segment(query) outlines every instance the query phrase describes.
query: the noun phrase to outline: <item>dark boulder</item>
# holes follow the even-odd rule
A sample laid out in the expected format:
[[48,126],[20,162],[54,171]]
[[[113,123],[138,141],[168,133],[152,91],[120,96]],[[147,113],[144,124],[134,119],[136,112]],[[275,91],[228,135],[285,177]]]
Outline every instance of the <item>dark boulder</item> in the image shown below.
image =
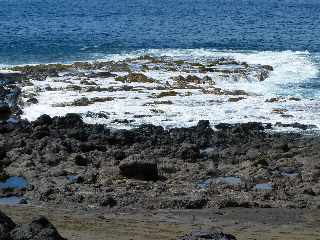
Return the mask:
[[4,159],[6,156],[6,149],[5,151],[4,147],[0,146],[0,160]]
[[233,235],[220,232],[211,232],[195,231],[190,234],[177,238],[177,240],[236,240],[236,239]]
[[27,103],[32,104],[36,104],[40,102],[35,98],[31,98],[27,100]]
[[99,200],[98,203],[99,201],[99,206],[105,207],[109,207],[111,208],[117,205],[117,201],[111,196],[109,195],[104,195],[106,196],[102,196]]
[[130,157],[120,162],[119,169],[120,167],[120,173],[124,176],[130,178],[132,178],[144,180],[156,180],[159,178],[158,174],[158,170],[157,163],[151,160],[147,160],[142,158],[134,157]]
[[12,113],[10,108],[8,104],[4,103],[1,104],[0,102],[0,120],[8,120],[10,117],[11,113]]
[[209,128],[211,128],[210,125],[210,124],[209,120],[200,120],[197,125],[196,128],[197,126],[197,130],[201,131],[205,130]]
[[83,123],[81,115],[73,113],[69,113],[62,117],[55,117],[54,116],[53,121],[57,126],[67,128],[75,128],[83,125]]
[[11,231],[9,240],[65,240],[58,232],[55,228],[46,218],[41,216],[35,219],[29,224],[23,224],[18,226],[14,229]]
[[7,240],[9,240],[10,239],[8,235],[12,229],[14,229],[16,225],[10,218],[0,211],[0,239]]
[[85,157],[81,155],[75,155],[74,158],[74,163],[79,166],[86,166],[90,164],[90,161]]
[[48,125],[52,124],[52,118],[48,115],[44,114],[37,118],[33,123],[34,126],[44,125]]

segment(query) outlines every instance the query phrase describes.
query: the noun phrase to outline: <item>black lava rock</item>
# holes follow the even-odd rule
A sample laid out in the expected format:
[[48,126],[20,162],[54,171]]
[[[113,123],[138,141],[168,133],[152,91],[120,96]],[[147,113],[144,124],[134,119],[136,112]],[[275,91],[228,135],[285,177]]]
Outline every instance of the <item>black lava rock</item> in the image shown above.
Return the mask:
[[143,159],[137,160],[139,159],[135,159],[131,160],[122,160],[119,166],[121,174],[126,177],[144,180],[156,180],[159,178],[158,173],[157,163],[153,161]]

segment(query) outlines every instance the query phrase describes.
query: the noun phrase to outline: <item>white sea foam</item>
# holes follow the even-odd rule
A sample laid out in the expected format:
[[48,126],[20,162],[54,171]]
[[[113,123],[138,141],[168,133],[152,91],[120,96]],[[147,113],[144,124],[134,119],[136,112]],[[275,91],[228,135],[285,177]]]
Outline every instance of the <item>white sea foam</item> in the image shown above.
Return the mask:
[[[104,111],[110,114],[108,119],[84,117],[85,121],[91,123],[103,123],[118,127],[130,127],[144,123],[150,123],[167,127],[180,126],[192,126],[202,119],[209,119],[213,124],[223,122],[233,123],[254,121],[276,123],[276,122],[289,123],[316,124],[320,128],[320,103],[315,93],[315,100],[304,96],[299,89],[304,82],[319,80],[319,65],[314,59],[314,55],[307,52],[299,52],[287,51],[277,52],[267,51],[263,52],[253,51],[223,51],[203,49],[169,50],[155,50],[137,51],[124,54],[107,55],[99,61],[111,60],[118,61],[136,57],[147,54],[155,56],[167,56],[175,58],[201,61],[201,60],[219,57],[229,57],[252,64],[272,65],[274,70],[264,82],[245,80],[231,81],[221,78],[215,79],[217,86],[226,89],[242,89],[253,94],[245,99],[237,102],[228,102],[229,96],[216,96],[203,94],[198,90],[178,90],[183,95],[188,91],[194,93],[189,96],[174,96],[161,98],[161,100],[169,100],[174,103],[169,105],[164,104],[151,106],[145,104],[155,100],[149,97],[158,90],[143,90],[139,92],[126,91],[106,92],[92,92],[88,93],[62,90],[58,91],[41,91],[37,97],[40,103],[25,107],[23,117],[33,121],[40,115],[45,113],[52,116],[63,115],[69,112],[75,112],[84,114],[89,111],[94,112]],[[84,96],[89,98],[110,96],[115,98],[114,101],[98,103],[87,106],[78,107],[74,106],[54,107],[57,103],[70,102]],[[43,89],[47,85],[56,88],[64,88],[67,84],[49,78],[43,82],[34,81],[34,87],[25,87],[24,92],[33,91],[35,86]],[[150,71],[145,74],[161,82],[170,81],[170,77],[187,73],[158,71]],[[302,100],[269,103],[266,99],[281,95],[300,96]],[[94,79],[101,87],[120,86],[121,84],[116,82],[112,79]],[[116,119],[132,119],[133,123],[124,125],[112,123]],[[286,118],[280,114],[272,113],[273,109],[287,109]],[[75,84],[80,84],[77,79],[69,79]],[[154,113],[151,109],[159,109],[162,113]],[[134,117],[134,115],[145,115],[146,117]]]

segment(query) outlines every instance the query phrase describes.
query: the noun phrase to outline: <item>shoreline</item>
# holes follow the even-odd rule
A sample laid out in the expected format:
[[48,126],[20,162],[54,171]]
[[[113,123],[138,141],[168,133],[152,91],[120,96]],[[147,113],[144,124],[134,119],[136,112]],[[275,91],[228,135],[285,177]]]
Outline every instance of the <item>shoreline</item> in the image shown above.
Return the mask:
[[[255,84],[262,84],[274,70],[272,66],[250,64],[229,59],[219,58],[211,63],[195,63],[179,60],[154,58],[149,55],[125,62],[83,63],[28,66],[13,68],[19,72],[0,73],[5,80],[1,87],[0,162],[0,202],[15,205],[3,210],[19,221],[23,221],[20,216],[20,209],[24,209],[32,215],[42,212],[49,218],[50,209],[57,209],[56,219],[49,219],[70,239],[79,239],[80,232],[85,236],[98,229],[91,223],[108,219],[99,227],[118,226],[120,231],[125,228],[146,228],[145,223],[150,221],[154,229],[148,234],[156,234],[153,239],[173,239],[200,227],[209,228],[213,226],[235,235],[240,240],[257,234],[262,239],[269,239],[263,232],[267,230],[273,240],[277,235],[281,239],[291,239],[296,235],[308,239],[317,239],[319,234],[309,227],[317,223],[312,214],[318,214],[320,198],[320,138],[315,125],[286,121],[292,118],[285,108],[274,107],[280,104],[299,105],[302,100],[294,97],[263,97],[262,102],[270,108],[271,114],[285,120],[276,124],[257,122],[212,124],[207,120],[201,120],[202,115],[192,117],[193,126],[183,127],[167,124],[148,124],[148,119],[174,123],[176,117],[181,120],[183,115],[176,114],[169,117],[170,111],[180,104],[181,99],[195,103],[199,96],[205,96],[207,102],[235,107],[243,101],[249,101],[258,97],[241,89],[220,88],[215,82],[214,75],[224,74],[228,77],[254,76]],[[152,66],[164,66],[159,72],[181,71],[185,74],[171,77],[169,85],[147,74]],[[44,114],[32,121],[22,120],[24,114],[36,112],[40,105],[44,113],[63,109],[68,113],[53,117]],[[121,115],[127,105],[117,105],[123,100],[141,107],[139,111]],[[309,218],[304,222],[296,222],[290,227],[291,219],[282,219],[280,213]],[[82,233],[76,223],[77,234],[73,224],[86,217],[90,226]],[[130,70],[137,63],[147,62],[146,72]],[[106,120],[105,124],[87,124],[87,119]],[[167,233],[172,217],[180,230],[173,228]],[[100,238],[113,236],[111,232],[101,233]],[[257,212],[262,216],[258,223],[254,223]],[[278,126],[290,132],[275,132]],[[275,225],[273,217],[282,224],[279,228]],[[68,214],[65,209],[73,210],[77,215]],[[126,240],[129,234],[125,231],[121,236]],[[205,216],[204,212],[213,212],[211,217]],[[196,68],[198,72],[193,75],[189,71]],[[270,217],[267,223],[263,223],[264,217]],[[131,126],[131,129],[121,129],[122,126]],[[114,114],[114,106],[121,110]],[[292,126],[298,132],[290,131]],[[60,99],[66,94],[68,99]],[[36,208],[37,203],[44,207]],[[251,222],[247,226],[243,221]],[[202,103],[194,107],[200,108]],[[150,238],[136,233],[141,237]],[[70,112],[77,110],[78,114]]]

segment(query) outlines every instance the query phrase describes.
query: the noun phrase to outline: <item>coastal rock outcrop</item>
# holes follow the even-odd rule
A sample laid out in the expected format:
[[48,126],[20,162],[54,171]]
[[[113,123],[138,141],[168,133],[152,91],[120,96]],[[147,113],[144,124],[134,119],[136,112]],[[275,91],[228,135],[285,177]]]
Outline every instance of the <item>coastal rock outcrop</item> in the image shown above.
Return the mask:
[[31,223],[27,224],[16,225],[7,215],[0,211],[0,239],[3,240],[67,240],[61,236],[56,229],[45,217],[41,216],[34,219]]
[[197,125],[189,128],[178,128],[164,129],[163,127],[146,124],[130,130],[121,130],[109,128],[105,125],[93,125],[84,123],[80,115],[68,114],[62,117],[52,117],[44,115],[33,122],[23,121],[0,124],[1,170],[5,180],[9,177],[22,176],[28,183],[27,187],[19,190],[3,188],[3,197],[27,198],[27,203],[42,202],[68,207],[85,208],[89,206],[99,207],[163,209],[172,209],[244,207],[283,207],[312,208],[318,206],[319,189],[318,184],[320,178],[319,169],[319,136],[306,136],[299,134],[275,133],[264,131],[272,126],[256,122],[237,124],[217,124],[213,130],[207,120],[199,121]]

